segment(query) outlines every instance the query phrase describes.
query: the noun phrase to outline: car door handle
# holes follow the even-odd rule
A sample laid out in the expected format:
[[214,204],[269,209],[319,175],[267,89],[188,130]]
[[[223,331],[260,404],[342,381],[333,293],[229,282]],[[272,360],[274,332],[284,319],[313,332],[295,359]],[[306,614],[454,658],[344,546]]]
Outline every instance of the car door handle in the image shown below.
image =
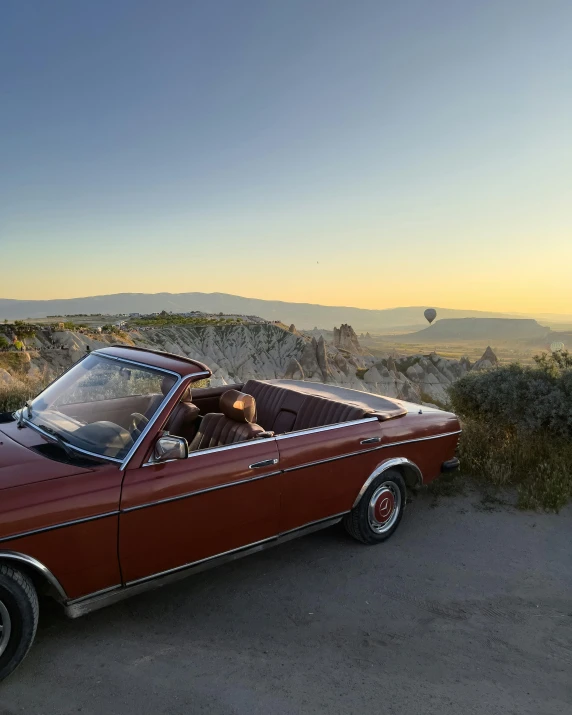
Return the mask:
[[251,469],[262,468],[268,466],[276,465],[279,461],[278,459],[266,459],[249,465],[250,470]]
[[377,437],[372,437],[364,439],[359,442],[363,445],[368,444],[377,443],[381,442],[381,437],[379,436],[375,436]]

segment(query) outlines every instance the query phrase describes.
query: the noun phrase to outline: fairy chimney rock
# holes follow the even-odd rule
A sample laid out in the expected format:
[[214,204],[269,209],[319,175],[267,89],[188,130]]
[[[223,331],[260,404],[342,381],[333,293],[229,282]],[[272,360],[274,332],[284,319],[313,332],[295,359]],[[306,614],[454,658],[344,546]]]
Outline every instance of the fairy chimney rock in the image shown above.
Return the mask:
[[475,370],[485,369],[493,367],[498,364],[498,359],[494,352],[490,346],[488,346],[483,355],[473,366],[472,369]]
[[360,350],[361,348],[357,335],[352,327],[348,324],[341,324],[339,329],[334,326],[334,347],[352,352],[356,350]]

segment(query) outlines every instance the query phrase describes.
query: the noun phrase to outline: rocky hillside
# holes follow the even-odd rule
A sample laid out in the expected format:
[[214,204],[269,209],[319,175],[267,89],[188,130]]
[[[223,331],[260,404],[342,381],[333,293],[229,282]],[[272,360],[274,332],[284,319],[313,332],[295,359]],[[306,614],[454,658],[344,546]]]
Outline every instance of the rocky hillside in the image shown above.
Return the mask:
[[[435,354],[380,358],[372,355],[361,344],[351,326],[345,324],[335,329],[333,342],[299,332],[293,325],[288,327],[265,323],[252,325],[195,326],[175,326],[132,331],[121,336],[87,334],[68,331],[55,332],[39,330],[33,338],[26,339],[26,350],[22,352],[0,352],[0,387],[28,380],[46,382],[60,373],[89,350],[119,342],[180,354],[197,359],[209,365],[213,372],[211,384],[216,385],[245,381],[250,378],[289,378],[332,383],[359,390],[418,402],[444,404],[448,402],[447,387],[472,368],[468,360],[449,360]],[[487,367],[497,361],[489,347],[478,367]]]

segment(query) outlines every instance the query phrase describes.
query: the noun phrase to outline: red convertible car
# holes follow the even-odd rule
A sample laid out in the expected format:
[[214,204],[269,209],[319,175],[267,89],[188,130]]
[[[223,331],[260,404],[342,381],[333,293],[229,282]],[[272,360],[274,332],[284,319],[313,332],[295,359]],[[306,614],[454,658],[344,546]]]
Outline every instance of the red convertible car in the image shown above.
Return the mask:
[[111,347],[91,352],[17,412],[0,415],[0,678],[6,677],[21,662],[34,640],[38,619],[38,592],[46,592],[58,600],[72,618],[177,578],[256,551],[340,521],[354,538],[369,545],[384,541],[396,530],[403,515],[408,491],[459,465],[455,455],[460,425],[452,413],[328,385],[284,380],[250,380],[244,384],[191,389],[212,374],[205,365],[184,357],[129,347]]

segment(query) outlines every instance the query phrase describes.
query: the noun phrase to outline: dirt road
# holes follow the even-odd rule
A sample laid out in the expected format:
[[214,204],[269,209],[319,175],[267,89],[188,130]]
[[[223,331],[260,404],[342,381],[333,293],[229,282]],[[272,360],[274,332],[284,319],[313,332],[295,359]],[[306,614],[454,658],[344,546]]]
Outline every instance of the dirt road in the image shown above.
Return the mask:
[[374,547],[360,546],[336,527],[203,574],[75,621],[67,621],[54,606],[43,609],[37,643],[20,669],[0,686],[0,715],[67,715],[72,713],[112,715],[174,714],[275,715],[299,713],[351,714],[356,713],[463,715],[551,715],[572,713],[572,509],[558,515],[530,514],[482,503],[478,494],[442,499],[436,504],[429,494],[414,498],[396,535],[386,544]]

